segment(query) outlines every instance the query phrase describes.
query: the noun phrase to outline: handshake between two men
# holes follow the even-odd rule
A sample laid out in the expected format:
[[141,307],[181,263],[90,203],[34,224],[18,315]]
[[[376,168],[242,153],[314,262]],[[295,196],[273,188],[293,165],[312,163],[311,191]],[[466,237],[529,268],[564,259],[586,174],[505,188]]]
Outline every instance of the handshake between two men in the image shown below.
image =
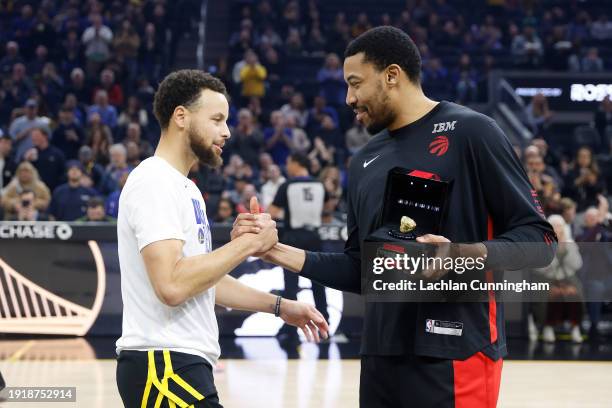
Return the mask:
[[[260,207],[257,197],[251,197],[249,213],[240,213],[234,222],[231,237],[232,241],[246,234],[256,241],[258,249],[253,255],[267,262],[276,264],[296,273],[300,273],[305,261],[306,251],[279,243],[276,223],[268,213],[260,213]],[[299,302],[283,300],[283,304],[280,309],[280,316],[287,324],[300,328],[309,341],[319,342],[321,337],[328,338],[328,325],[321,313],[312,306]],[[303,316],[316,316],[316,318],[308,319]]]

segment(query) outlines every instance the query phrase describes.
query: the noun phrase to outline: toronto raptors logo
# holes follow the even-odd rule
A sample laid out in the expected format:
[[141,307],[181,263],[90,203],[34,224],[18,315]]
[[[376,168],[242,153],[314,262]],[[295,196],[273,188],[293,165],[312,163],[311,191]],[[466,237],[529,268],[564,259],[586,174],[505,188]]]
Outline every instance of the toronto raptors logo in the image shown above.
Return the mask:
[[439,157],[445,154],[448,150],[449,144],[449,139],[445,136],[437,136],[429,145],[429,152]]

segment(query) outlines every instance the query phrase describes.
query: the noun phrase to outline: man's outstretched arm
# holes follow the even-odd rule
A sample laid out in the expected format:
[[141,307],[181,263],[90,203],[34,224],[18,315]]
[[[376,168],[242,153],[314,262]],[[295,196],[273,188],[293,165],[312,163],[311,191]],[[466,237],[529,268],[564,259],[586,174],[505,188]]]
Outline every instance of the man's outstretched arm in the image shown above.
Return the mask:
[[[349,236],[343,253],[313,252],[278,243],[271,250],[264,254],[257,254],[264,260],[290,270],[325,286],[339,290],[357,293],[361,293],[361,280],[360,276],[361,270],[358,230],[349,216]],[[239,214],[235,221],[231,236],[235,239],[244,233],[252,232],[256,233],[259,226],[258,216],[259,212],[258,203],[251,201],[251,214]]]
[[[276,309],[277,296],[271,294],[266,292],[260,291],[245,285],[229,275],[225,275],[216,285],[215,300],[216,304],[235,309],[256,312],[275,313]],[[288,324],[298,327],[302,330],[309,341],[320,342],[319,332],[326,339],[328,336],[329,328],[327,323],[321,314],[314,306],[300,302],[287,299],[282,299],[279,304],[279,317]]]

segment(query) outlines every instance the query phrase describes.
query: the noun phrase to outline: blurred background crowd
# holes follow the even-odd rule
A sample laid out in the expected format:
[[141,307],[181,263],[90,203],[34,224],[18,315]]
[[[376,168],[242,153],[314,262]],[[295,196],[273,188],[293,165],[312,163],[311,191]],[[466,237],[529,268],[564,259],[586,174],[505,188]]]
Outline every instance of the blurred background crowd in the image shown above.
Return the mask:
[[[251,196],[258,195],[265,209],[285,177],[285,161],[294,151],[309,156],[312,174],[323,182],[328,194],[324,217],[325,223],[344,223],[346,169],[353,153],[368,141],[369,135],[345,105],[346,88],[342,72],[342,52],[350,40],[375,25],[394,25],[408,32],[420,49],[423,59],[422,84],[428,96],[464,104],[487,101],[487,74],[496,68],[558,71],[601,72],[612,66],[612,26],[605,9],[589,8],[576,2],[546,7],[540,1],[451,1],[443,0],[398,2],[397,11],[373,3],[350,14],[332,0],[323,14],[321,1],[261,1],[232,1],[230,37],[223,57],[207,68],[226,82],[231,96],[231,138],[224,149],[224,167],[215,171],[195,165],[190,175],[206,197],[208,216],[219,224],[233,219],[237,212],[244,211]],[[190,33],[200,10],[198,0],[63,1],[16,1],[0,1],[0,205],[4,220],[111,220],[117,216],[119,193],[130,171],[153,152],[161,132],[152,113],[152,101],[157,82],[175,66],[176,50]],[[561,214],[570,227],[574,239],[594,226],[608,225],[608,194],[610,190],[610,141],[612,137],[612,103],[607,96],[592,116],[593,136],[580,145],[556,143],[557,134],[549,125],[556,112],[550,110],[545,96],[535,95],[525,110],[524,120],[535,136],[530,145],[516,148],[546,214]],[[474,14],[473,3],[484,5]]]
[[[347,170],[352,155],[371,137],[345,105],[346,88],[342,70],[342,53],[349,41],[375,25],[394,25],[406,31],[419,47],[423,59],[422,78],[424,90],[432,99],[453,101],[462,104],[487,103],[489,73],[496,69],[598,73],[612,67],[612,23],[602,2],[559,1],[515,0],[412,0],[390,3],[358,1],[351,13],[341,0],[263,0],[259,1],[232,1],[229,19],[210,19],[212,35],[216,24],[229,24],[229,38],[220,57],[206,69],[224,80],[230,95],[230,139],[224,149],[224,167],[214,170],[194,165],[189,175],[205,195],[209,219],[215,223],[232,222],[237,212],[247,211],[249,199],[256,194],[265,209],[273,200],[277,190],[287,177],[285,163],[292,152],[308,156],[311,173],[324,184],[326,193],[323,224],[344,225]],[[171,70],[177,68],[178,52],[195,32],[201,4],[196,0],[138,0],[120,1],[74,0],[1,0],[0,9],[0,220],[115,221],[119,197],[130,171],[153,153],[161,131],[151,111],[156,85]],[[536,94],[520,116],[535,137],[526,145],[515,147],[546,215],[550,217],[561,241],[602,242],[612,240],[608,195],[612,188],[612,101],[606,96],[587,122],[577,129],[551,126],[555,117],[544,94]],[[574,278],[587,258],[564,244],[554,265],[541,273],[557,284],[556,297],[580,296],[582,289]],[[567,317],[572,322],[572,340],[579,342],[580,304],[551,304],[537,320],[547,341],[556,339],[552,327]],[[587,310],[596,329],[601,313],[601,304],[590,303]],[[538,337],[534,318],[530,322],[530,335]],[[564,132],[572,135],[571,143],[562,143]],[[602,294],[608,287],[583,289]]]

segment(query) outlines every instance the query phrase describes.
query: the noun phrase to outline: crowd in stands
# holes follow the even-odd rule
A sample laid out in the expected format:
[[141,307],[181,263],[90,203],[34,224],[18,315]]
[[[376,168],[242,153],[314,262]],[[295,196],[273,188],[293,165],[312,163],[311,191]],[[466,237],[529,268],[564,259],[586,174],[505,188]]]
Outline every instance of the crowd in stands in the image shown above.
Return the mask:
[[[230,36],[227,56],[209,70],[226,82],[231,97],[230,112],[231,137],[224,149],[224,167],[213,170],[195,164],[189,175],[206,197],[208,216],[217,223],[231,222],[237,212],[246,211],[251,197],[258,194],[264,209],[271,203],[279,186],[285,181],[284,170],[287,155],[296,152],[309,156],[312,174],[323,182],[329,198],[324,208],[324,223],[344,223],[346,170],[351,157],[370,137],[345,104],[346,89],[342,69],[342,52],[350,40],[375,25],[390,24],[404,29],[418,45],[423,59],[422,82],[429,97],[467,103],[487,100],[487,73],[498,66],[595,73],[611,68],[610,49],[605,47],[612,39],[612,23],[606,13],[559,7],[537,9],[538,2],[506,1],[503,6],[478,7],[480,14],[465,9],[467,2],[408,0],[404,9],[393,12],[325,15],[321,1],[262,1],[233,3],[236,19]],[[117,217],[120,192],[131,170],[152,154],[161,132],[151,111],[156,84],[171,68],[180,36],[189,24],[189,16],[197,16],[197,1],[136,0],[127,2],[57,1],[1,2],[0,6],[0,220],[112,221]],[[612,101],[606,97],[592,119],[600,137],[597,143],[560,150],[549,147],[547,128],[553,115],[544,96],[536,95],[527,108],[525,121],[536,136],[530,146],[515,148],[545,211],[563,241],[611,241],[612,227],[607,195],[610,190],[610,168],[602,170],[601,161],[609,163],[612,134]],[[571,249],[569,270],[578,270],[581,263]],[[555,324],[561,312],[552,308],[545,327]],[[557,275],[551,270],[542,272],[554,280]],[[598,320],[594,308],[590,319]]]

